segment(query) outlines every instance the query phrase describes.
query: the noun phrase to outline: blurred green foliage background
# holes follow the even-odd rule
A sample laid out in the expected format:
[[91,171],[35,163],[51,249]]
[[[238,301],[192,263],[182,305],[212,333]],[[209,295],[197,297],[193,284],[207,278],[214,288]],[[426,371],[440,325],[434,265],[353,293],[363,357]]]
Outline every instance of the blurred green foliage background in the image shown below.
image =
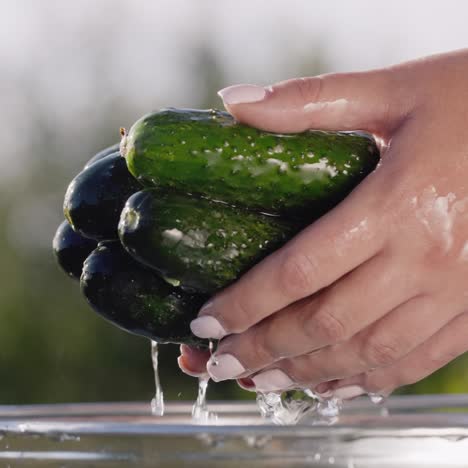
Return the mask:
[[[239,9],[232,1],[216,7],[214,2],[151,2],[99,1],[47,2],[3,2],[1,59],[2,149],[0,161],[0,404],[134,400],[150,400],[154,392],[149,342],[113,327],[92,312],[80,294],[78,285],[63,274],[54,263],[51,248],[52,235],[62,219],[61,205],[67,184],[95,152],[117,141],[119,126],[129,127],[140,115],[160,107],[220,107],[215,91],[229,84],[245,81],[267,83],[295,76],[316,74],[346,68],[352,59],[345,52],[341,55],[326,45],[330,36],[303,25],[299,32],[294,23],[302,8],[312,24],[315,17],[304,2],[289,2],[287,12],[282,2],[268,2],[273,15],[260,17],[267,2],[257,2]],[[467,359],[462,357],[426,380],[401,391],[408,393],[468,392]],[[188,401],[196,396],[196,382],[179,371],[176,364],[177,346],[163,346],[161,352],[161,376],[166,398]],[[375,43],[372,58],[357,53],[356,69],[377,66],[420,50],[406,51],[385,37]],[[253,397],[232,383],[210,385],[209,399],[240,399]],[[361,19],[365,34],[352,36],[358,49],[368,43],[369,18],[380,14],[377,8]],[[326,30],[331,33],[341,27],[329,17]],[[334,13],[333,1],[328,7],[321,5],[322,12]],[[372,2],[361,2],[368,8]]]

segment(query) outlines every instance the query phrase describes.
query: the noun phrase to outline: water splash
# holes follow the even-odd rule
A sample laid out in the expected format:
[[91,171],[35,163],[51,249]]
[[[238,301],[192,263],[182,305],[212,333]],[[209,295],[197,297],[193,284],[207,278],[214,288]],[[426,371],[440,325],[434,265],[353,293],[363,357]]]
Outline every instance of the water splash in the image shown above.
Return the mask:
[[333,424],[337,420],[341,407],[341,401],[335,398],[327,399],[321,399],[310,390],[300,391],[297,390],[280,393],[270,392],[272,393],[257,393],[257,402],[261,415],[275,424],[282,425],[295,425],[307,415],[308,421],[312,424]]
[[206,396],[209,379],[209,377],[199,377],[198,394],[197,399],[193,406],[192,411],[192,418],[193,422],[200,424],[205,424],[212,423],[217,421],[217,415],[214,413],[209,411],[207,407],[207,403]]
[[155,384],[155,397],[151,401],[151,410],[153,415],[158,416],[164,416],[164,397],[160,381],[158,367],[158,343],[155,341],[151,341],[151,356],[153,365]]

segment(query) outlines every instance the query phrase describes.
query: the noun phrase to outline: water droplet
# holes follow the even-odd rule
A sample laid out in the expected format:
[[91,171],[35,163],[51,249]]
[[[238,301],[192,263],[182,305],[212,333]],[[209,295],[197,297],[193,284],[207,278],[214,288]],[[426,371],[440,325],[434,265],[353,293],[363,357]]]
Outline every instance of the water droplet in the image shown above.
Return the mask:
[[282,153],[284,152],[284,148],[283,145],[279,144],[274,147],[273,148],[273,152],[276,153]]
[[369,393],[368,395],[372,403],[376,405],[380,405],[385,403],[386,399],[386,397],[380,394],[376,393]]

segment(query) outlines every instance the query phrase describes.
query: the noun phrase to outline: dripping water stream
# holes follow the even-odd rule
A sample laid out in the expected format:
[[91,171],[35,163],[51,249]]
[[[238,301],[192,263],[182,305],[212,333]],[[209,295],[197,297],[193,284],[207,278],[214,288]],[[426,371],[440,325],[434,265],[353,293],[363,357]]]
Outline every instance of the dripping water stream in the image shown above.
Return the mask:
[[159,376],[158,361],[158,343],[155,341],[151,341],[151,356],[153,365],[155,385],[155,397],[151,401],[151,410],[153,415],[158,416],[164,416],[164,397],[161,385]]
[[[208,383],[210,379],[208,375],[199,377],[198,386],[198,393],[196,401],[193,406],[192,411],[192,419],[194,423],[203,424],[212,423],[217,420],[217,415],[214,413],[209,411],[207,407],[206,392],[207,394]],[[213,353],[213,342],[211,339],[209,342],[209,347],[210,355],[214,354]]]
[[[306,415],[312,416],[313,423],[320,423],[333,424],[338,418],[342,404],[341,400],[334,398],[321,399],[309,389],[301,391],[289,391],[281,393],[257,393],[257,405],[262,416],[275,424],[284,425],[295,425]],[[192,419],[194,423],[201,424],[215,423],[218,415],[208,410],[206,397],[208,385],[210,379],[207,374],[198,379],[198,393],[197,398],[192,408]],[[158,361],[159,353],[157,342],[151,340],[151,356],[153,365],[155,385],[155,395],[151,402],[151,411],[154,416],[164,416],[164,396],[159,376]],[[384,405],[386,398],[381,395],[369,393],[369,397],[374,404],[381,407],[382,416],[389,414]],[[213,343],[210,339],[209,346],[210,354],[213,355]]]

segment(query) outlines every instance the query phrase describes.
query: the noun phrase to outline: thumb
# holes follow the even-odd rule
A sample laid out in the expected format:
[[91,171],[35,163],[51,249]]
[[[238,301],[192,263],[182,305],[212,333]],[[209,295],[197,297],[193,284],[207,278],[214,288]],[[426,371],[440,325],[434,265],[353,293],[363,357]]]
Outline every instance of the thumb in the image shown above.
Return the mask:
[[227,110],[239,121],[263,130],[286,133],[304,131],[308,129],[337,130],[362,130],[381,135],[387,135],[408,112],[408,103],[412,100],[403,98],[404,90],[397,75],[400,72],[391,68],[365,72],[332,74],[287,80],[267,87],[245,84],[230,86],[218,92]]

